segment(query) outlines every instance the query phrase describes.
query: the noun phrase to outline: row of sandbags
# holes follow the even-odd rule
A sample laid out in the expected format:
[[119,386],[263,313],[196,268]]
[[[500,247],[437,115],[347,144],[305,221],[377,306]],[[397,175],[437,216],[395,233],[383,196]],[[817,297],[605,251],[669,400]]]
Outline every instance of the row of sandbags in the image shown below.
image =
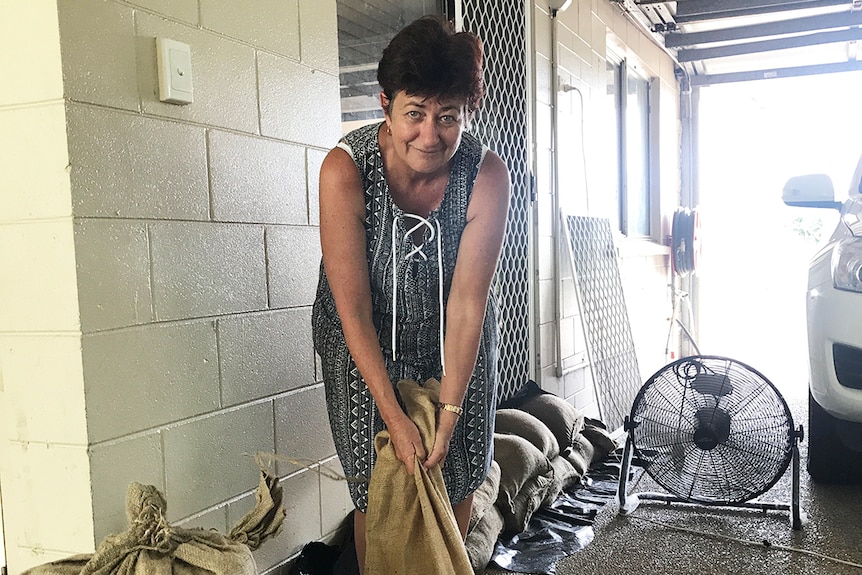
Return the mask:
[[601,422],[584,417],[580,411],[563,399],[553,394],[537,390],[509,407],[504,405],[497,411],[494,441],[494,458],[486,480],[475,493],[466,542],[469,558],[475,573],[482,574],[490,561],[499,536],[504,533],[514,534],[523,532],[538,507],[552,503],[567,488],[578,482],[592,465],[605,459],[617,446]]

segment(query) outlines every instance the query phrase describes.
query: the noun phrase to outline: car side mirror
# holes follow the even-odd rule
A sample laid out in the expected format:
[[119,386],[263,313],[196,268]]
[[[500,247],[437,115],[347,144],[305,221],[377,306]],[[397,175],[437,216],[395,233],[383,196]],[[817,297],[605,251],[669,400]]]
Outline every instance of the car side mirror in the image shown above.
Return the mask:
[[784,186],[782,198],[787,206],[841,209],[843,203],[834,201],[834,188],[830,177],[825,174],[810,174],[791,177]]

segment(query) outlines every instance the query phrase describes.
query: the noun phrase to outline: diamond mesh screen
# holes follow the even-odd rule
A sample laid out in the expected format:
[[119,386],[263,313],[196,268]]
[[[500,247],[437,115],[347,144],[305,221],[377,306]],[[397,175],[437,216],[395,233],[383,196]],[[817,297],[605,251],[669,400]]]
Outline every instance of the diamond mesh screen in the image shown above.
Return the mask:
[[609,219],[566,215],[566,230],[572,265],[577,277],[578,297],[602,418],[611,430],[622,425],[641,386],[641,378],[627,312]]
[[530,310],[531,288],[529,269],[530,265],[530,190],[527,157],[528,130],[527,119],[527,83],[525,35],[525,2],[488,2],[480,0],[463,0],[463,28],[478,35],[482,39],[485,53],[485,77],[487,92],[482,108],[472,124],[471,132],[503,158],[511,172],[512,192],[507,233],[494,285],[500,306],[501,347],[500,352],[500,387],[498,396],[501,401],[513,396],[531,376]]

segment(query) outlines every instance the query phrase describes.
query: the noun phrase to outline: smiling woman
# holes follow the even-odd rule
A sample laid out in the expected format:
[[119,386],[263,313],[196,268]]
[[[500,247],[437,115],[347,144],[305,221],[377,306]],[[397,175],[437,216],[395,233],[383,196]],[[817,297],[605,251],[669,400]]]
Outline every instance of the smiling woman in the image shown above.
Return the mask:
[[448,164],[461,142],[461,136],[465,126],[466,111],[459,101],[440,102],[432,98],[408,95],[400,91],[392,102],[381,94],[381,102],[386,114],[386,128],[379,139],[383,158],[390,157],[387,181],[395,203],[408,212],[426,217],[434,209],[439,207],[448,178]]
[[[509,174],[501,159],[465,130],[484,93],[481,42],[470,33],[455,33],[438,17],[422,17],[399,32],[384,51],[378,70],[384,121],[360,128],[346,135],[326,157],[320,173],[320,223],[323,260],[313,315],[314,346],[321,357],[331,426],[339,457],[347,475],[357,479],[350,483],[355,512],[355,533],[360,566],[364,560],[365,513],[368,505],[368,479],[375,462],[374,437],[386,427],[396,456],[410,475],[418,463],[431,470],[439,465],[462,537],[466,531],[474,490],[482,483],[490,466],[497,379],[497,311],[490,285],[501,249],[509,201]],[[404,378],[422,382],[432,378],[441,379],[433,448],[426,450],[416,425],[406,414],[395,385]]]

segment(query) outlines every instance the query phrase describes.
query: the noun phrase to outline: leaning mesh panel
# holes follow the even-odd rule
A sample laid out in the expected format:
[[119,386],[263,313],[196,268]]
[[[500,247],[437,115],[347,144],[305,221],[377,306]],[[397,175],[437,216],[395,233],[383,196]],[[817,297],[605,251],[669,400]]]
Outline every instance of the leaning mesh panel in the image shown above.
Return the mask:
[[640,371],[626,305],[609,219],[566,215],[566,226],[573,265],[576,274],[579,301],[592,367],[595,386],[604,423],[614,430],[623,424],[626,413],[641,385]]

